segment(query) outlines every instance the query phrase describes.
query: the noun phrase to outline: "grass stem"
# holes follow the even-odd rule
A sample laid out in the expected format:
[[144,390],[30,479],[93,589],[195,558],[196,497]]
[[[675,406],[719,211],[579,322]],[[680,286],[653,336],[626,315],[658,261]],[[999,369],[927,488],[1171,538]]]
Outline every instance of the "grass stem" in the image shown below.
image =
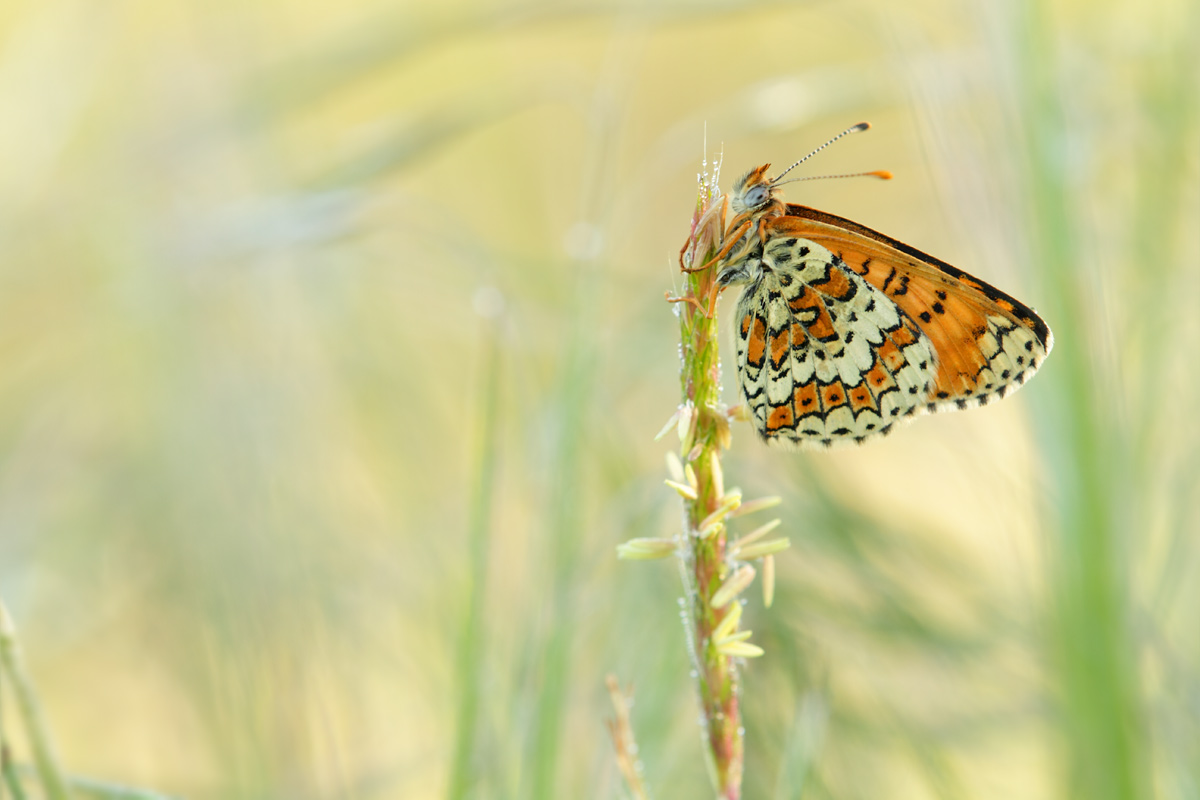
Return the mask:
[[[732,575],[727,553],[726,527],[717,511],[728,511],[719,461],[721,446],[729,441],[727,419],[720,401],[720,373],[718,353],[718,329],[715,316],[706,315],[707,301],[714,288],[715,270],[685,273],[686,292],[676,307],[680,323],[682,408],[687,409],[691,421],[681,443],[681,455],[694,496],[682,493],[685,546],[678,551],[688,610],[685,621],[702,714],[701,719],[709,770],[718,797],[722,800],[740,799],[744,764],[744,734],[741,721],[740,684],[736,648],[718,647],[715,633],[738,603],[714,603],[718,590]],[[691,257],[687,265],[707,263],[715,254],[722,235],[719,216],[713,211],[721,200],[715,177],[702,183],[686,253]]]
[[46,797],[50,800],[67,800],[71,795],[30,677],[26,669],[16,635],[15,626],[5,605],[0,600],[0,671],[7,676],[15,694],[17,708],[33,753],[35,765]]

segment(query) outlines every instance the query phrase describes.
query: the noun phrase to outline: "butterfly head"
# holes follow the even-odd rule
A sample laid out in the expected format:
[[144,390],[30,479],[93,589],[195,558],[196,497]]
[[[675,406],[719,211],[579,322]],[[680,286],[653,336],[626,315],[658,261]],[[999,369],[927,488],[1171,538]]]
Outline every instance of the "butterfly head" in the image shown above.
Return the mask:
[[733,185],[730,196],[731,208],[736,216],[748,212],[758,212],[768,207],[772,202],[777,200],[779,191],[765,174],[770,165],[766,164],[749,171],[744,175]]

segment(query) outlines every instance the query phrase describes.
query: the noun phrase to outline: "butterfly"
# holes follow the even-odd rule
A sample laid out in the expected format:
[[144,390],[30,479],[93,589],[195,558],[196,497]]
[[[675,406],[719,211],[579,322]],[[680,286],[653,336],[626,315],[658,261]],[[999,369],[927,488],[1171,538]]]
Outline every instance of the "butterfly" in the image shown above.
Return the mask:
[[772,179],[766,175],[769,164],[750,170],[734,184],[727,202],[735,215],[725,230],[718,256],[708,263],[716,266],[715,291],[738,285],[743,289],[735,310],[737,374],[741,397],[759,434],[767,443],[814,448],[861,442],[890,433],[896,424],[921,414],[978,407],[1011,394],[1036,372],[1054,346],[1048,325],[1028,306],[988,284],[924,252],[848,219],[780,199],[781,178],[791,169],[841,137],[870,127],[860,122]]

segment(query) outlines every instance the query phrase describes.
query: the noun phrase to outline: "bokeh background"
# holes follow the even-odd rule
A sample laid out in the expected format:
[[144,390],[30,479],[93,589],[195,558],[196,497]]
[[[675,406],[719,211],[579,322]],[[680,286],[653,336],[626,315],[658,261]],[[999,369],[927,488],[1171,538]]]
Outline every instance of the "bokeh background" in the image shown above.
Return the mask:
[[[1056,332],[1055,352],[1028,388],[996,407],[923,420],[865,448],[819,455],[768,451],[739,426],[725,478],[751,496],[775,494],[792,549],[781,558],[776,606],[749,598],[746,623],[767,654],[746,667],[747,798],[1200,798],[1200,372],[1200,5],[1190,0],[820,2],[361,2],[357,3],[8,0],[0,13],[0,595],[12,611],[63,757],[71,771],[194,798],[622,798],[610,751],[605,673],[635,684],[633,720],[648,781],[661,799],[708,796],[671,562],[618,563],[614,546],[632,536],[670,535],[679,523],[676,498],[662,485],[670,439],[652,439],[678,403],[677,324],[667,304],[703,161],[723,152],[723,186],[751,165],[788,163],[861,118],[875,124],[805,165],[809,175],[888,168],[896,181],[845,180],[790,185],[787,197],[863,222],[960,266],[1037,307]],[[18,759],[29,759],[9,703],[3,719]]]

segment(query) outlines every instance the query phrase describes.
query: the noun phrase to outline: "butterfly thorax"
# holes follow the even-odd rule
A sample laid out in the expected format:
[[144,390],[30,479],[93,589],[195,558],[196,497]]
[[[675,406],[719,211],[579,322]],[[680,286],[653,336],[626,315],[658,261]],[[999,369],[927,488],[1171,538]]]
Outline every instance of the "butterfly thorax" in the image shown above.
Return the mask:
[[786,214],[786,205],[765,175],[768,164],[749,171],[734,184],[730,194],[730,207],[735,216],[726,229],[721,249],[727,251],[721,261],[716,283],[721,286],[742,285],[760,280],[764,268],[762,257],[770,221]]

